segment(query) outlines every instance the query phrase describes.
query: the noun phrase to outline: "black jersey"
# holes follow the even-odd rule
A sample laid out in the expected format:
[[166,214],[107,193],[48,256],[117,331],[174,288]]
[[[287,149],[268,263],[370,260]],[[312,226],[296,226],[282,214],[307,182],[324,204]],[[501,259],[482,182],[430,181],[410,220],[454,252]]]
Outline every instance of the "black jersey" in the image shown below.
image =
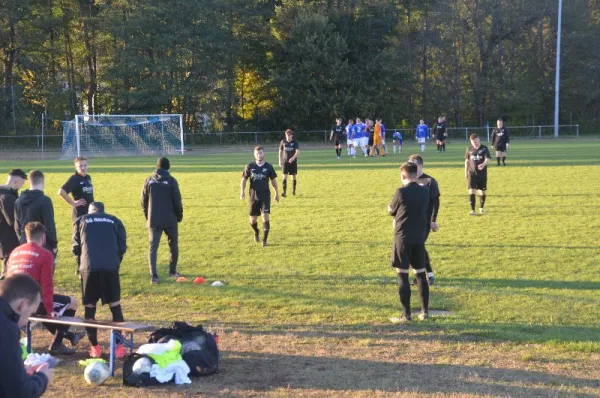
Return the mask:
[[[299,149],[299,145],[298,144],[295,140],[289,141],[288,141],[284,139],[280,143],[279,149],[283,152],[283,156],[282,161],[287,162],[295,155],[297,150]],[[294,162],[298,161],[294,158]]]
[[492,133],[492,147],[498,147],[505,148],[508,143],[510,142],[508,130],[504,127],[500,128],[495,128]]
[[429,189],[416,183],[411,183],[401,188],[397,189],[391,202],[388,209],[390,215],[395,216],[395,238],[407,244],[423,244],[425,241],[425,237],[427,221],[427,215],[429,199]]
[[434,131],[433,131],[435,135],[437,140],[445,140],[447,136],[447,127],[445,122],[440,122],[442,123],[436,123],[434,127]]
[[479,175],[487,175],[487,165],[483,170],[479,170],[478,166],[484,163],[485,160],[491,158],[490,153],[488,149],[485,145],[480,145],[478,148],[470,147],[467,148],[465,154],[465,159],[468,160],[468,167],[467,169],[470,174]]
[[336,136],[338,140],[341,140],[343,138],[345,130],[345,127],[342,125],[334,125],[331,129],[331,130],[334,134],[335,138]]
[[265,200],[270,198],[270,189],[269,185],[271,179],[275,179],[277,175],[272,165],[266,162],[259,166],[255,161],[248,164],[243,172],[242,177],[246,179],[250,178],[250,199]]
[[427,221],[435,221],[432,217],[434,209],[434,205],[438,198],[441,196],[438,183],[436,179],[424,173],[417,179],[417,183],[422,186],[429,188],[429,201],[427,215]]
[[72,194],[74,200],[84,199],[87,203],[82,206],[73,207],[72,214],[73,220],[75,220],[79,217],[88,213],[89,204],[94,201],[92,181],[90,175],[82,176],[78,173],[74,173],[61,188],[68,194]]

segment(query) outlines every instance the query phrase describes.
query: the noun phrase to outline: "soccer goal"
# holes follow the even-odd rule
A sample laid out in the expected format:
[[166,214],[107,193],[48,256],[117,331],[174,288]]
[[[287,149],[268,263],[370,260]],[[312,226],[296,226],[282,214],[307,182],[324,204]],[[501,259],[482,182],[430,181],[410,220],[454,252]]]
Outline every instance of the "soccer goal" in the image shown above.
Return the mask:
[[76,115],[74,120],[63,122],[63,138],[61,158],[66,159],[71,159],[77,156],[96,157],[124,156],[167,155],[184,154],[184,142],[182,114],[161,114],[159,115]]

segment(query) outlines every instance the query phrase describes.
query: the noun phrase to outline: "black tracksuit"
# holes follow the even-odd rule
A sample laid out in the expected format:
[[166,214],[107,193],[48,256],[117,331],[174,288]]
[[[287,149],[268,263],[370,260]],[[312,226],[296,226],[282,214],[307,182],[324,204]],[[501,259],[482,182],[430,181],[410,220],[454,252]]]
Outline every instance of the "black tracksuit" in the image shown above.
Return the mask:
[[44,195],[43,191],[35,190],[24,190],[15,203],[15,231],[21,244],[26,243],[26,237],[24,231],[25,226],[30,222],[34,221],[41,222],[46,228],[46,248],[54,252],[57,247],[57,236],[54,218],[54,213],[52,201],[48,196]]
[[146,179],[141,195],[141,205],[147,221],[147,226],[149,230],[150,246],[148,258],[150,273],[155,276],[157,275],[156,265],[158,248],[163,230],[167,234],[170,251],[170,273],[175,273],[178,260],[178,223],[182,221],[183,215],[183,209],[180,190],[177,180],[171,176],[167,170],[159,168],[151,176]]
[[47,377],[41,373],[35,373],[29,376],[26,372],[21,355],[21,349],[19,341],[20,337],[20,332],[17,321],[19,317],[10,306],[8,302],[0,297],[0,351],[2,354],[2,359],[0,362],[0,397],[21,398],[36,398],[42,396],[48,387],[49,382]]
[[4,276],[6,264],[11,253],[19,244],[19,242],[14,227],[14,204],[18,197],[18,192],[7,186],[0,186],[0,256],[3,262],[2,273]]

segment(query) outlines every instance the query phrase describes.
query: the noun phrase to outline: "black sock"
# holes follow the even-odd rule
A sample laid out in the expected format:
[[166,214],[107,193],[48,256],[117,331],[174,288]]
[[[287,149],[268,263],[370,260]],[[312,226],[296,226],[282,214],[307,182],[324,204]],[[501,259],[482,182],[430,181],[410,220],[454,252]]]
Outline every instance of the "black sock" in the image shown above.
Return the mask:
[[486,197],[486,195],[482,195],[481,197],[480,195],[480,208],[484,208],[485,201]]
[[440,149],[440,144],[437,144],[437,150],[439,153]]
[[506,164],[506,157],[502,157],[502,161],[505,166]]
[[268,221],[264,222],[263,223],[263,229],[264,233],[263,242],[267,242],[269,232],[270,228],[270,222]]
[[286,194],[287,186],[287,180],[283,180],[282,182],[283,192],[284,196]]
[[295,178],[293,181],[293,194],[297,193],[296,192],[296,189],[297,181]]
[[429,285],[427,279],[426,272],[422,272],[417,274],[417,281],[419,293],[421,301],[421,306],[422,312],[428,312],[429,298]]
[[432,273],[433,271],[430,263],[430,259],[427,250],[425,250],[425,266],[427,273]]
[[475,194],[471,194],[470,196],[470,200],[471,210],[474,211],[475,209],[475,205],[476,201]]
[[258,223],[256,222],[250,224],[255,233],[255,235],[258,235],[259,234]]
[[442,151],[445,152],[446,145],[444,142],[442,145]]
[[[94,346],[98,345],[97,334],[97,329],[95,328],[85,328],[91,345]],[[88,320],[93,320],[95,319],[96,307],[85,307],[85,319]]]
[[408,318],[411,316],[410,299],[411,295],[409,279],[408,273],[400,273],[398,275],[399,295],[401,304],[402,304],[404,316]]
[[[112,318],[113,322],[124,322],[124,319],[121,306],[120,304],[118,305],[113,307],[109,307],[112,314]],[[121,344],[122,342],[122,336],[120,332],[116,332],[117,337],[116,340],[117,344]]]
[[498,167],[500,164],[500,157],[496,157]]

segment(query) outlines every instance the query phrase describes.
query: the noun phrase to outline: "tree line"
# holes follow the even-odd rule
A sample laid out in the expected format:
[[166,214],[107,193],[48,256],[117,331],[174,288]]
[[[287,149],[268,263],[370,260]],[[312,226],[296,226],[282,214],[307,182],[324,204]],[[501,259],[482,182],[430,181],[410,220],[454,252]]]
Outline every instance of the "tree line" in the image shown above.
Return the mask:
[[[71,120],[75,114],[130,114],[183,113],[187,132],[317,129],[328,128],[336,117],[382,117],[389,127],[414,126],[422,117],[432,125],[438,115],[445,114],[453,126],[479,126],[503,116],[509,124],[552,124],[554,108],[554,82],[558,2],[545,0],[137,0],[0,0],[0,54],[3,68],[0,95],[0,134],[36,134],[40,127],[40,115],[44,112],[58,130],[60,120]],[[600,0],[568,0],[563,7],[561,123],[578,123],[588,130],[598,129],[600,118]]]

